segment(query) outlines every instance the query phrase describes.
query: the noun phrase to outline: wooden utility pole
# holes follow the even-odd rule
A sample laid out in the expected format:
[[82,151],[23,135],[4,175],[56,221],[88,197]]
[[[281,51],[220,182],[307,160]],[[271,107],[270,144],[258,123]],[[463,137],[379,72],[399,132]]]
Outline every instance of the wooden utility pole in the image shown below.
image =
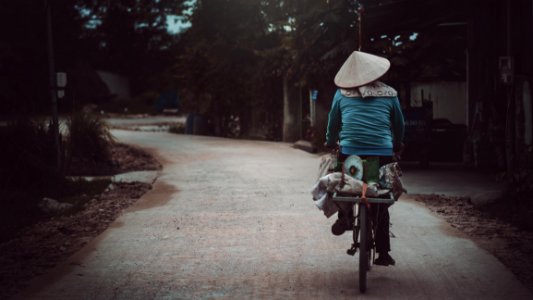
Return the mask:
[[48,0],[44,0],[46,12],[47,43],[48,60],[49,70],[49,86],[50,96],[52,107],[52,119],[51,130],[53,130],[54,140],[56,151],[56,166],[58,171],[62,170],[61,169],[61,154],[59,133],[58,110],[57,96],[56,81],[55,66],[54,53],[52,29],[51,14],[51,8],[50,4]]
[[362,45],[363,41],[362,34],[362,15],[364,11],[363,5],[357,1],[355,2],[357,14],[357,19],[358,37],[358,41],[357,39],[358,45],[357,50],[360,51],[362,50]]
[[[507,82],[505,87],[507,104],[506,123],[506,130],[505,134],[506,138],[505,145],[506,143],[506,167],[508,176],[512,175],[514,168],[515,159],[514,144],[515,137],[514,122],[514,117],[515,103],[513,93],[513,86],[512,73],[511,75],[511,79]],[[511,23],[511,0],[506,0],[506,28],[505,32],[506,42],[506,51],[507,57],[510,61],[510,65],[512,68],[512,47],[511,36],[512,32]]]

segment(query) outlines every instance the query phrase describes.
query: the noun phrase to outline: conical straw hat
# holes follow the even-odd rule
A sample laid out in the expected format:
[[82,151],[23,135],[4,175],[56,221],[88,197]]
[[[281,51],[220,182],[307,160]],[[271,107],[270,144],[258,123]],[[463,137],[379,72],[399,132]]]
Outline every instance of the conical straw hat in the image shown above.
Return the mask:
[[388,59],[374,55],[358,51],[354,51],[348,58],[342,66],[336,75],[334,81],[337,86],[341,88],[355,88],[369,83],[376,80],[385,74],[390,67],[390,62]]

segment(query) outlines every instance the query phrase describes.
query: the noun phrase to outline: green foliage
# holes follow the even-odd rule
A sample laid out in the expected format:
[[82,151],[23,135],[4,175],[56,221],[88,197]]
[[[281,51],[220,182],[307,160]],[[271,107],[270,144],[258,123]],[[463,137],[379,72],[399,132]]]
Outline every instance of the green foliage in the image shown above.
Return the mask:
[[318,85],[331,81],[339,67],[350,53],[356,49],[358,44],[357,37],[357,21],[356,1],[332,1],[328,4],[323,1],[308,1],[297,1],[297,6],[293,9],[292,17],[294,30],[290,32],[295,53],[291,64],[290,71],[297,80],[304,84]]
[[67,151],[69,159],[73,158],[95,162],[109,162],[111,158],[110,153],[110,143],[114,142],[113,138],[105,122],[95,115],[83,112],[78,112],[73,114],[69,120],[68,125]]
[[246,120],[254,103],[261,102],[261,94],[257,87],[257,83],[262,74],[258,64],[259,60],[255,52],[258,42],[267,35],[260,13],[258,1],[232,0],[205,1],[195,11],[191,19],[192,26],[183,36],[180,43],[181,49],[175,69],[176,78],[181,88],[181,97],[185,110],[213,116],[219,134],[226,135],[227,128],[223,124],[229,122],[231,115],[238,116],[240,120]]
[[192,26],[182,37],[175,72],[185,110],[208,115],[213,118],[219,134],[229,136],[229,128],[232,118],[238,117],[243,133],[247,130],[253,111],[265,111],[262,124],[270,131],[279,126],[282,112],[281,89],[284,78],[288,78],[292,84],[317,86],[330,84],[335,72],[350,52],[355,49],[355,26],[356,14],[354,1],[333,1],[329,4],[324,1],[304,0],[299,1],[231,0],[215,0],[202,2],[194,11],[190,19]]

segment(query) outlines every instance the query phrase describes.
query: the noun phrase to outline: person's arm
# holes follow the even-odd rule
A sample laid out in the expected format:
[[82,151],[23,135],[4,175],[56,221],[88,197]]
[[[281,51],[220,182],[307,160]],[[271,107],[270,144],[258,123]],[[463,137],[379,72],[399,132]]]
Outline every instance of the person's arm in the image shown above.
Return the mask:
[[394,152],[400,152],[403,146],[404,132],[404,125],[405,127],[404,119],[399,100],[396,96],[393,100],[393,107],[391,117],[391,121],[393,137],[393,146]]
[[339,104],[341,96],[340,91],[337,91],[333,99],[330,111],[328,117],[328,122],[326,136],[326,146],[331,148],[336,147],[339,138],[339,134],[341,126],[341,115],[340,108]]

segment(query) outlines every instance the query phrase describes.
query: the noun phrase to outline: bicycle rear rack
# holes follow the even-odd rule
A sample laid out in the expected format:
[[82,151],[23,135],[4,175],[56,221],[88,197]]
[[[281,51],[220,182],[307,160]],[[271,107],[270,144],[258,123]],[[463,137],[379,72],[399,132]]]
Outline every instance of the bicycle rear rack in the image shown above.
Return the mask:
[[[363,201],[364,201],[360,196],[356,195],[344,194],[340,194],[336,192],[335,192],[332,197],[333,202],[334,201],[343,202],[347,202],[357,204]],[[381,198],[367,197],[366,200],[369,203],[389,204],[393,204],[395,201],[393,197],[392,193],[389,193],[384,195],[389,197],[387,198],[383,197]]]

